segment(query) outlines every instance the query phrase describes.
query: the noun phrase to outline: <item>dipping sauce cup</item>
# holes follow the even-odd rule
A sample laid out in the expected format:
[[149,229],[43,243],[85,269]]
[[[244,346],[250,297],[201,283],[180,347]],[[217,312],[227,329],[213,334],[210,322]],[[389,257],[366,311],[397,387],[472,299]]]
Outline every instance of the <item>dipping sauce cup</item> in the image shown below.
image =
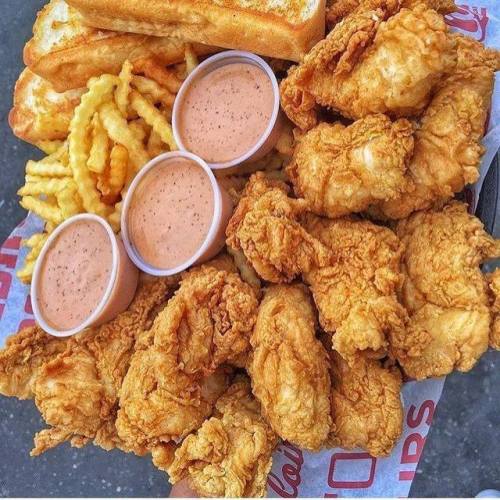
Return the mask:
[[180,150],[192,152],[206,161],[211,169],[224,169],[237,166],[241,163],[258,160],[270,152],[278,140],[281,132],[284,120],[280,108],[280,99],[278,83],[270,66],[261,58],[252,53],[240,51],[227,51],[212,56],[196,67],[184,82],[175,99],[172,118],[172,127],[175,140]]
[[73,335],[89,327],[98,326],[114,318],[128,307],[134,297],[138,281],[138,270],[128,257],[121,239],[115,235],[109,224],[102,218],[92,214],[81,214],[70,218],[57,227],[47,240],[37,260],[34,271],[31,287],[31,298],[35,318],[41,328],[51,335],[62,337]]
[[121,220],[122,236],[126,250],[132,261],[143,271],[154,276],[167,276],[179,273],[191,266],[208,260],[220,252],[225,243],[225,230],[232,212],[232,202],[226,191],[219,184],[211,170],[202,159],[191,153],[183,151],[175,151],[160,155],[145,165],[132,182],[124,201]]

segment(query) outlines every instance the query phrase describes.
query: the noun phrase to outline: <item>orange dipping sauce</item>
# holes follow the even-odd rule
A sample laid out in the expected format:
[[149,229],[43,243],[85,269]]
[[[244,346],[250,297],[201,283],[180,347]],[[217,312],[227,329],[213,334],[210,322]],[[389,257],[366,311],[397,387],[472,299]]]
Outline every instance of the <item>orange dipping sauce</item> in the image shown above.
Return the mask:
[[194,153],[210,163],[222,163],[234,160],[242,156],[257,144],[269,125],[274,110],[274,95],[272,83],[265,71],[254,64],[234,62],[220,67],[195,79],[187,90],[180,104],[178,129],[185,149]]
[[142,259],[148,264],[158,269],[172,269],[184,263],[196,253],[204,242],[209,232],[214,216],[214,194],[210,179],[205,171],[194,161],[184,158],[175,158],[160,163],[146,173],[135,190],[128,209],[127,218],[128,234],[130,241]]
[[108,234],[102,225],[95,221],[87,220],[82,220],[67,226],[51,244],[45,255],[39,275],[37,293],[37,303],[40,313],[48,325],[57,330],[69,330],[77,327],[90,317],[97,308],[104,297],[112,275],[113,257],[112,243]]

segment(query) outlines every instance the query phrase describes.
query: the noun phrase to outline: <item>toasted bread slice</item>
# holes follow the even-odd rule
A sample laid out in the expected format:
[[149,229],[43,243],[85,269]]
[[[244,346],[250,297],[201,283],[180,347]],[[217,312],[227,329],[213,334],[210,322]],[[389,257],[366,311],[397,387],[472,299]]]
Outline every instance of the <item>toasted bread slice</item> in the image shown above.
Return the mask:
[[[78,13],[63,0],[51,0],[39,13],[33,28],[33,37],[26,45],[24,51],[24,62],[34,72],[52,83],[55,90],[60,92],[85,86],[89,78],[105,73],[118,74],[124,61],[128,59],[133,62],[138,59],[153,56],[162,64],[173,64],[184,60],[184,43],[177,39],[125,33],[92,28],[83,24]],[[197,54],[206,54],[214,52],[215,48],[195,44],[194,49]]]
[[325,0],[150,0],[141,2],[136,0],[67,0],[70,4],[79,10],[86,24],[102,28],[160,36],[175,36],[190,41],[214,45],[222,47],[252,51],[267,56],[298,61],[324,36],[325,26]]
[[81,96],[85,89],[78,89],[67,91],[63,93],[57,93],[51,84],[39,76],[33,73],[30,69],[26,68],[21,74],[15,85],[14,98],[14,105],[9,114],[9,124],[16,136],[28,142],[36,144],[41,141],[49,141],[63,139],[67,137],[70,123],[75,107],[79,104]]

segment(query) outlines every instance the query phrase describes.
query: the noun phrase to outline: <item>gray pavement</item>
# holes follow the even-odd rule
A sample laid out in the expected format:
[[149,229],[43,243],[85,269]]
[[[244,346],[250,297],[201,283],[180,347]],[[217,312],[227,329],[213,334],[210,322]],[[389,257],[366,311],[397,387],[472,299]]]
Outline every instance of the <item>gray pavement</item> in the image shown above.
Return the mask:
[[[139,458],[116,451],[109,453],[92,446],[77,450],[64,445],[37,458],[29,458],[33,435],[44,426],[33,403],[0,397],[0,496],[37,497],[43,496],[68,497],[90,496],[95,497],[108,496],[112,497],[167,496],[169,489],[165,475],[154,468],[148,458]],[[411,491],[411,497],[456,497],[473,496],[482,489],[493,488],[500,489],[500,388],[500,354],[489,352],[469,374],[452,374],[447,380]],[[0,0],[3,10],[0,19],[0,183],[0,241],[4,240],[24,215],[17,203],[16,191],[22,183],[24,163],[27,159],[41,156],[36,150],[14,138],[7,125],[13,85],[22,67],[22,48],[29,35],[36,12],[44,2],[40,0],[19,1]]]

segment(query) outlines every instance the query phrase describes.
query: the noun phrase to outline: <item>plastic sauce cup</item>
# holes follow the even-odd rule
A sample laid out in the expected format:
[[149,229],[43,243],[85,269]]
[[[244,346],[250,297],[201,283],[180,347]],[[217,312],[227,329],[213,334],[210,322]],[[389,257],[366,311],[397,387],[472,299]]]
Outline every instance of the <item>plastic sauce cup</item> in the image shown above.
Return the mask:
[[284,118],[280,108],[280,96],[278,82],[272,69],[263,59],[253,53],[242,51],[226,51],[217,54],[205,60],[194,69],[182,84],[174,102],[172,118],[172,127],[175,140],[180,150],[185,151],[189,150],[183,142],[181,131],[181,119],[184,97],[195,81],[213,71],[223,66],[236,63],[242,63],[251,64],[259,67],[267,74],[272,86],[274,97],[273,111],[267,127],[256,144],[239,157],[223,162],[206,162],[211,169],[220,170],[231,168],[243,163],[257,161],[271,151],[277,142],[283,129]]
[[[73,335],[87,328],[101,325],[109,321],[127,309],[134,297],[138,281],[139,272],[129,258],[120,237],[116,236],[108,223],[101,217],[91,214],[81,214],[70,218],[58,226],[48,238],[38,258],[34,269],[31,287],[31,296],[34,315],[37,322],[43,330],[52,335],[59,337],[65,337]],[[112,265],[110,277],[104,294],[95,310],[80,325],[68,330],[59,330],[51,326],[45,319],[40,310],[38,302],[38,283],[47,252],[56,238],[68,226],[79,221],[96,221],[105,229],[110,241],[112,252]]]
[[[220,185],[206,162],[194,154],[184,151],[175,151],[159,155],[146,164],[136,176],[128,191],[123,204],[121,219],[122,236],[125,248],[130,258],[142,271],[155,276],[168,276],[176,274],[194,265],[207,261],[219,253],[225,245],[225,231],[232,213],[233,204],[225,189]],[[152,265],[144,259],[134,245],[132,236],[129,232],[128,215],[131,204],[138,187],[147,174],[157,166],[168,164],[168,161],[180,158],[191,160],[201,167],[209,178],[214,198],[214,211],[212,221],[206,237],[196,252],[182,263],[172,268],[159,268]]]

